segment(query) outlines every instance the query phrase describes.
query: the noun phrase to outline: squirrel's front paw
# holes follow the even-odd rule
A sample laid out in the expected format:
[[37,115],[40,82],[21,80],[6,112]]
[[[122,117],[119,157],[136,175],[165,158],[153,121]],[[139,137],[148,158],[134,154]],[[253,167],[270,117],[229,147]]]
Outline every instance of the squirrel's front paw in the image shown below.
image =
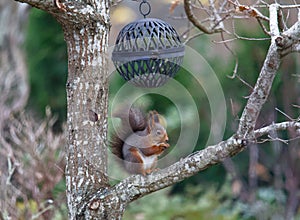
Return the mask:
[[171,146],[167,143],[162,143],[159,145],[164,151],[167,147],[168,148]]

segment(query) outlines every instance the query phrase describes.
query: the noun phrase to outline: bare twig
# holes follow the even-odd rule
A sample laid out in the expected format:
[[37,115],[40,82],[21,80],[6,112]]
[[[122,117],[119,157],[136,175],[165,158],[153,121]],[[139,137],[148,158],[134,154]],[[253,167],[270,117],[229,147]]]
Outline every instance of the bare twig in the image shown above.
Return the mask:
[[[232,54],[235,59],[235,66],[233,70],[233,74],[232,77],[229,78],[234,78],[236,76],[238,67],[238,58],[235,52],[232,50],[231,49],[225,41],[224,44],[224,45],[227,50]],[[221,33],[221,37],[224,42],[224,37],[223,33]]]
[[258,18],[257,19],[257,20],[263,31],[266,35],[270,36],[270,33],[266,28],[262,22],[262,20]]
[[237,74],[236,75],[236,76],[243,84],[244,84],[250,89],[251,89],[252,92],[253,90],[253,86],[248,83],[243,79],[241,78],[242,77]]
[[194,24],[193,25],[203,32],[207,34],[210,34],[215,33],[215,32],[211,30],[198,21],[198,20],[195,16],[192,11],[191,2],[191,0],[184,0],[184,6],[185,12],[189,20],[190,21]]
[[296,121],[296,120],[292,118],[284,112],[280,110],[280,109],[276,107],[275,110],[282,114],[283,115],[287,118],[292,121]]
[[300,122],[291,121],[287,121],[287,122],[278,123],[274,123],[268,126],[255,130],[254,133],[256,138],[271,133],[271,131],[287,130],[289,128],[293,128],[297,130],[299,130],[300,128]]
[[254,7],[240,4],[234,3],[233,1],[229,0],[227,1],[232,4],[237,8],[235,9],[239,12],[241,12],[246,13],[248,16],[256,18],[261,20],[268,21],[269,21],[269,18],[265,16]]
[[222,19],[218,11],[215,6],[215,1],[213,0],[209,0],[210,9],[213,14],[214,22],[214,24],[211,29],[213,30],[216,29],[220,30],[224,30],[224,26],[223,21],[228,17],[228,13],[227,15],[225,15]]
[[282,10],[279,10],[278,13],[278,24],[280,31],[283,31],[285,29],[286,25],[283,18],[283,14]]
[[201,32],[196,34],[195,34],[187,38],[183,43],[184,44],[186,44],[192,40],[196,38],[205,34],[206,33]]
[[[209,28],[207,27],[201,22],[199,20],[194,14],[192,10],[193,5],[191,1],[192,0],[184,0],[184,7],[186,15],[190,22],[202,32],[207,34],[211,34],[220,32],[225,31],[223,23],[223,21],[229,17],[229,13],[225,13],[227,14],[221,18],[220,14],[224,14],[217,10],[214,4],[214,1],[210,0],[210,9],[208,13],[209,19],[211,21],[213,21]],[[199,3],[201,5],[201,9],[205,10],[205,7]]]
[[296,8],[300,8],[300,4],[297,4],[293,5],[280,5],[280,8],[283,9],[289,9]]

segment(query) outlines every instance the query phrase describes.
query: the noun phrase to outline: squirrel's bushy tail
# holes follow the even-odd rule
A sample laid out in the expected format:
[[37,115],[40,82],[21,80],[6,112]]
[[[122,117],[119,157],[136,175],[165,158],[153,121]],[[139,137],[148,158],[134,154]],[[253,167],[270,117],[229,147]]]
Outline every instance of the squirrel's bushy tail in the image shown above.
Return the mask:
[[142,109],[132,107],[129,109],[129,114],[126,114],[128,111],[119,111],[113,114],[113,117],[117,117],[121,119],[121,126],[112,132],[109,145],[110,145],[111,152],[117,156],[121,159],[125,159],[123,157],[122,148],[127,137],[129,137],[131,134],[136,132],[145,130],[147,126],[147,121],[145,116],[141,110]]

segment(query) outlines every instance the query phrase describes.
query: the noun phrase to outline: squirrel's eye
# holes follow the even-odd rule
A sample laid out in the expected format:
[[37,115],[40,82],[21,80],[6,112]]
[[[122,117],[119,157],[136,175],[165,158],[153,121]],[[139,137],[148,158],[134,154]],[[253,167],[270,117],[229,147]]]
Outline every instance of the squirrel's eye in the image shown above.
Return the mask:
[[161,131],[159,130],[157,130],[156,133],[157,135],[161,135]]

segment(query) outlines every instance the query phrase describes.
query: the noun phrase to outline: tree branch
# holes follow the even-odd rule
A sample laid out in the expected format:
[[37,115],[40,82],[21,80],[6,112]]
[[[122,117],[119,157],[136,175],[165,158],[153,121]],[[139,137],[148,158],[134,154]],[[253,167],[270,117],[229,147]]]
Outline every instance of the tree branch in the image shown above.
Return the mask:
[[[66,169],[73,171],[67,178],[69,201],[70,216],[76,217],[80,216],[90,217],[96,213],[89,212],[94,209],[99,215],[107,218],[108,207],[113,212],[123,213],[126,205],[130,202],[150,193],[172,185],[189,177],[242,151],[246,146],[248,141],[253,141],[258,137],[276,129],[280,130],[292,127],[299,130],[299,122],[285,122],[271,125],[254,131],[259,113],[269,94],[273,80],[279,67],[282,55],[281,51],[299,40],[300,32],[300,20],[289,29],[281,34],[278,25],[278,10],[280,5],[273,3],[270,7],[270,24],[271,44],[256,84],[248,100],[241,117],[239,127],[235,135],[226,140],[185,157],[171,166],[147,176],[135,175],[131,176],[112,187],[106,185],[106,177],[99,178],[99,182],[95,183],[96,170],[104,176],[106,171],[106,160],[104,147],[101,151],[102,155],[95,154],[91,161],[100,161],[101,167],[105,168],[99,171],[95,169],[82,158],[100,146],[105,146],[100,140],[92,141],[96,134],[103,133],[105,138],[107,120],[103,117],[96,127],[90,128],[90,124],[85,124],[81,116],[86,107],[79,101],[94,100],[102,100],[104,103],[89,104],[102,110],[101,115],[106,115],[107,96],[102,93],[107,88],[105,75],[98,81],[104,84],[95,88],[94,84],[84,84],[78,78],[74,77],[69,80],[69,100],[70,105],[69,126],[70,134],[69,143],[70,147],[68,159],[73,163]],[[109,15],[105,11],[108,7],[107,1],[89,1],[85,2],[68,0],[58,4],[51,0],[18,0],[51,13],[60,21],[64,20],[69,23],[78,23],[83,26],[102,24],[105,28],[109,26]],[[191,0],[184,0],[184,7],[189,20],[198,28],[205,33],[210,34],[222,31],[220,24],[221,20],[214,20],[217,25],[209,28],[203,26],[192,12]],[[77,28],[69,28],[77,34],[71,37],[66,30],[66,38],[73,42],[69,42],[73,56],[77,55],[74,51],[79,53],[74,36],[81,36]],[[75,76],[82,74],[80,70],[85,68],[75,63],[77,59],[70,57],[69,70]],[[91,91],[94,97],[88,99],[79,93],[83,91]],[[77,140],[85,140],[91,147],[87,148]],[[87,85],[85,90],[76,90],[83,85]],[[85,125],[84,129],[78,130],[79,125]],[[77,97],[81,97],[76,103],[72,103]],[[86,73],[94,72],[91,67]],[[85,43],[83,48],[87,47],[89,42]],[[83,39],[88,39],[88,32]],[[90,178],[87,183],[85,176]],[[92,194],[86,197],[87,192]],[[96,187],[101,188],[95,192]],[[80,139],[76,138],[80,133]],[[220,13],[215,10],[215,14]],[[102,41],[105,46],[106,41]],[[93,57],[93,53],[88,54]],[[78,57],[83,57],[80,53]]]
[[200,22],[199,21],[197,17],[193,14],[192,9],[192,5],[191,0],[184,0],[184,6],[185,12],[190,22],[192,22],[193,25],[203,32],[207,34],[211,34],[216,33],[221,31],[218,29],[214,29],[208,28],[205,26]]
[[261,136],[269,134],[271,132],[275,131],[286,130],[290,128],[295,128],[300,134],[300,122],[292,121],[288,121],[286,122],[278,123],[274,124],[274,123],[268,126],[258,129],[254,131],[255,137],[257,138]]
[[271,4],[269,8],[270,18],[270,32],[272,37],[277,36],[281,33],[279,31],[278,16],[279,4]]
[[[170,166],[157,172],[153,173],[148,176],[136,175],[131,176],[117,184],[107,191],[101,189],[90,198],[88,203],[90,207],[100,209],[101,204],[103,204],[102,200],[111,200],[112,204],[115,198],[119,198],[123,201],[121,203],[127,204],[132,201],[151,193],[167,187],[173,184],[181,181],[211,166],[220,162],[226,158],[235,155],[238,151],[235,151],[246,146],[246,141],[232,137],[216,145],[208,147],[200,151],[198,151],[184,158]],[[80,210],[83,211],[87,208],[84,204]]]
[[[150,193],[172,185],[201,171],[213,165],[222,161],[226,158],[231,157],[235,155],[244,149],[248,141],[255,141],[256,138],[276,129],[280,130],[292,127],[299,129],[299,122],[285,122],[265,127],[254,131],[257,119],[263,105],[265,103],[271,88],[273,80],[279,67],[281,58],[280,51],[281,46],[277,40],[285,37],[279,33],[278,22],[278,4],[273,4],[270,8],[270,31],[272,38],[270,47],[256,84],[249,98],[246,106],[241,117],[239,127],[236,134],[227,140],[194,153],[184,158],[172,165],[164,169],[147,176],[135,175],[129,177],[109,189],[100,189],[88,199],[88,205],[82,204],[78,211],[85,212],[86,208],[100,211],[105,209],[103,204],[119,204],[116,198],[120,199],[123,206],[119,208],[122,209],[130,202]],[[209,30],[198,23],[191,11],[191,0],[185,0],[185,9],[190,20],[200,29],[206,33],[212,33],[212,30]],[[300,28],[295,28],[295,25],[285,32],[295,37],[300,32]]]
[[94,24],[95,22],[99,22],[103,25],[109,28],[110,26],[110,21],[109,16],[105,16],[104,12],[106,9],[103,5],[98,2],[100,1],[90,1],[89,4],[79,1],[68,1],[60,2],[60,0],[46,0],[42,1],[38,0],[15,0],[17,1],[28,4],[32,6],[45,11],[51,14],[59,20],[63,20],[72,23],[82,24],[82,21],[87,21],[83,23],[86,25],[90,24]]
[[59,13],[60,11],[55,5],[53,0],[42,0],[44,1],[36,0],[15,0],[22,3],[26,3],[32,6],[45,11],[52,13]]
[[280,64],[282,55],[281,53],[282,49],[290,47],[294,41],[293,39],[297,39],[299,42],[300,34],[300,19],[290,28],[286,31],[280,34],[278,26],[278,10],[280,5],[276,4],[272,4],[269,9],[270,13],[270,22],[271,44],[266,57],[265,61],[254,89],[249,98],[246,106],[241,117],[239,126],[237,134],[240,138],[246,138],[250,135],[250,138],[254,138],[253,132],[255,127],[258,116],[264,103],[265,103],[271,89],[272,83]]
[[250,95],[241,117],[239,127],[237,133],[239,137],[245,138],[249,138],[253,139],[254,138],[253,134],[254,128],[256,124],[257,119],[263,105],[266,101],[270,91],[272,83],[280,64],[280,55],[277,47],[275,43],[271,43],[267,56],[260,73],[259,77],[251,95]]
[[[120,198],[125,205],[152,192],[154,192],[179,182],[199,172],[204,170],[213,165],[222,162],[226,157],[231,157],[240,152],[241,148],[245,148],[247,141],[238,139],[234,136],[216,145],[210,146],[200,151],[194,153],[166,168],[153,173],[148,176],[136,175],[131,176],[112,187],[110,190],[99,190],[89,199],[88,208],[99,209],[102,203],[102,200],[111,200],[112,203],[115,198]],[[288,128],[300,129],[300,122],[287,121],[289,122],[276,123],[256,130],[254,132],[256,138],[267,134],[273,131],[290,129]],[[80,210],[83,211],[87,208],[84,204]]]
[[[108,190],[100,190],[89,198],[88,208],[98,210],[104,209],[101,205],[107,203],[107,199],[113,205],[115,198],[120,198],[124,205],[143,196],[174,184],[199,172],[213,165],[222,161],[228,157],[232,157],[244,149],[248,141],[255,141],[255,138],[266,134],[272,130],[282,130],[292,127],[299,129],[299,122],[285,122],[265,127],[254,131],[257,119],[263,105],[265,103],[271,88],[273,80],[279,67],[281,57],[280,52],[280,48],[278,44],[278,37],[283,38],[279,31],[278,24],[278,5],[276,4],[270,6],[270,31],[272,38],[271,44],[256,84],[249,98],[246,106],[242,114],[238,130],[236,134],[227,140],[194,153],[184,158],[172,165],[164,169],[147,176],[135,175],[129,177]],[[188,17],[193,21],[198,22],[191,12],[190,0],[185,0],[185,7]],[[293,26],[285,32],[298,36],[295,32],[300,32],[300,28],[298,29]],[[213,33],[209,29],[203,28],[202,24],[195,23],[204,33]],[[80,209],[83,213],[87,206],[82,204]],[[101,201],[106,200],[106,202]]]
[[269,21],[269,18],[265,16],[259,11],[254,7],[246,5],[241,5],[243,4],[236,3],[230,0],[227,1],[235,6],[235,10],[241,12],[245,13],[246,14],[251,17],[253,17],[259,20]]

